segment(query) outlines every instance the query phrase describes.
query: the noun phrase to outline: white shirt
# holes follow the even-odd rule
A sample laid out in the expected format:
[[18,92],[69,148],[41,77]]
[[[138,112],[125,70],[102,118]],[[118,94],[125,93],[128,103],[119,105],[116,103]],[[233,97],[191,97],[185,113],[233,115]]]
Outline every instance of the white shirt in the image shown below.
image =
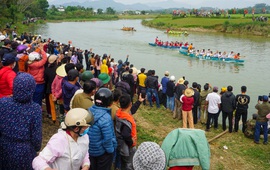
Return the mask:
[[218,104],[222,103],[221,102],[221,97],[215,92],[211,92],[213,93],[209,93],[206,98],[206,101],[208,101],[208,112],[214,114],[218,113],[219,109]]

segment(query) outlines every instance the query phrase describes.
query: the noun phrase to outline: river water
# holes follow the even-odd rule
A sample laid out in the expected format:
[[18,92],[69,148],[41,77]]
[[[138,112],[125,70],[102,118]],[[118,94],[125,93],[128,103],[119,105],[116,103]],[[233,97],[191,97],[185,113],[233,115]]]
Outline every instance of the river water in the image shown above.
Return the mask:
[[[191,85],[194,80],[203,86],[207,82],[214,86],[220,87],[225,86],[232,85],[234,94],[240,93],[240,88],[243,84],[247,86],[247,94],[251,96],[251,102],[249,106],[249,117],[256,112],[255,106],[259,95],[268,95],[270,92],[269,84],[270,85],[269,67],[270,59],[270,38],[250,36],[228,35],[217,33],[202,33],[188,32],[191,34],[187,37],[181,36],[168,36],[164,31],[146,27],[141,24],[141,20],[120,20],[116,21],[77,22],[49,23],[45,24],[36,31],[36,34],[41,34],[44,39],[50,37],[56,41],[66,43],[71,40],[73,46],[79,47],[83,50],[93,48],[93,52],[101,55],[105,53],[110,54],[117,61],[120,59],[124,60],[127,54],[130,56],[129,61],[137,68],[145,67],[147,69],[155,69],[161,80],[163,73],[167,70],[178,79],[184,75]],[[190,58],[181,54],[176,50],[172,50],[149,46],[148,43],[153,42],[156,36],[165,41],[180,41],[192,43],[196,49],[210,49],[214,51],[218,50],[230,52],[231,51],[239,52],[245,61],[243,65],[239,65],[231,63],[225,63],[214,61],[207,61]],[[119,30],[124,26],[134,27],[137,31],[133,32]]]

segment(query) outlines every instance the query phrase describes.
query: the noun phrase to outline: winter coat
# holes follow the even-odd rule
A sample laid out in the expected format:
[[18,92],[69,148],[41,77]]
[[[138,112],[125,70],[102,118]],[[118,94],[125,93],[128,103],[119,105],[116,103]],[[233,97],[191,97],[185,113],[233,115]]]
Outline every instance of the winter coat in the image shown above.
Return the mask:
[[75,93],[79,88],[80,90],[80,86],[79,86],[76,84],[74,85],[70,83],[65,79],[67,78],[64,78],[62,82],[62,95],[64,103],[64,109],[68,111],[69,109],[70,111],[70,102]]
[[[82,169],[79,167],[82,167],[86,165],[90,166],[89,156],[88,152],[89,140],[88,134],[78,138],[76,142],[74,140],[71,136],[66,133],[68,132],[61,130],[63,129],[59,129],[57,133],[53,135],[49,141],[46,146],[33,161],[33,168],[36,170],[41,170],[45,168],[45,167],[49,167],[60,170],[73,170]],[[71,163],[70,157],[71,158],[73,158]]]
[[51,90],[51,86],[53,82],[56,75],[56,71],[57,67],[56,63],[54,63],[50,65],[45,69],[44,74],[44,78],[46,86],[45,91],[46,94],[50,94],[52,93]]
[[51,86],[51,91],[54,96],[58,99],[61,99],[62,97],[62,83],[63,77],[62,77],[58,75],[56,75]]
[[100,67],[100,73],[104,73],[109,74],[107,63],[107,60],[104,59],[102,62],[102,65]]
[[122,92],[122,93],[126,94],[131,95],[131,89],[129,84],[125,81],[119,81],[121,82],[117,82],[115,86],[115,88],[121,90]]
[[165,77],[163,77],[161,81],[162,89],[162,93],[165,94],[166,94],[167,86],[168,81],[169,83],[169,79],[166,75]]
[[156,89],[158,89],[158,78],[155,76],[148,76],[145,81],[145,84],[147,88]]
[[113,122],[111,116],[111,110],[110,108],[100,107],[94,105],[88,109],[93,113],[94,119],[94,123],[90,128],[88,134],[90,142],[89,147],[89,155],[95,157],[103,155],[105,152],[108,153],[113,153],[115,150],[117,146],[116,137],[115,138],[114,127]]
[[174,93],[175,83],[173,81],[169,81],[167,84],[167,88],[165,94],[166,92],[166,95],[170,97],[174,97]]
[[28,65],[29,73],[34,77],[37,84],[43,84],[44,82],[44,71],[45,69],[44,65],[46,64],[47,60],[47,56],[45,52],[43,50],[41,53],[42,59],[39,61],[35,61],[32,63]]
[[0,68],[0,98],[7,96],[12,95],[13,91],[13,81],[16,76],[16,74],[12,69],[12,68],[8,66],[4,66],[1,70]]
[[206,138],[205,133],[203,130],[195,129],[185,129],[179,128],[170,132],[166,137],[163,142],[161,147],[165,154],[166,158],[166,163],[168,167],[181,166],[196,166],[201,165],[202,169],[205,170],[209,170],[210,168],[210,150],[207,139]]
[[226,113],[232,112],[236,109],[235,100],[235,96],[232,92],[228,91],[224,93],[221,97],[221,108],[223,112],[228,112]]
[[35,89],[36,84],[34,78],[30,74],[26,73],[19,73],[17,77],[14,80],[13,97],[5,97],[0,99],[0,156],[0,169],[28,169],[26,170],[32,169],[32,161],[41,147],[42,137],[42,111],[40,106],[36,103],[32,101],[32,99]]

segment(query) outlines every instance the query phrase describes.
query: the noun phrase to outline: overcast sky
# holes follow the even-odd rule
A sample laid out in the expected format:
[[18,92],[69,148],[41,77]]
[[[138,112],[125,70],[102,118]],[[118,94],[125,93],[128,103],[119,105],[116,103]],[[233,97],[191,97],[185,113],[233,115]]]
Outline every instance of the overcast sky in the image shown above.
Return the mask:
[[[178,2],[189,5],[190,6],[186,6],[186,8],[191,8],[208,7],[227,8],[241,8],[253,6],[256,4],[261,3],[265,3],[268,5],[270,5],[270,0],[169,0],[169,1],[173,1]],[[119,2],[125,4],[129,4],[140,3],[144,4],[145,3],[150,3],[163,2],[168,0],[114,0],[115,2]],[[54,2],[52,1],[57,2],[59,3],[60,1],[64,3],[66,1],[83,2],[88,1],[92,1],[90,0],[48,0],[49,3]],[[96,0],[91,0],[94,1],[98,1]]]
[[[238,7],[244,7],[253,6],[258,3],[265,3],[268,5],[270,5],[270,0],[188,0],[171,0],[169,1],[181,2],[186,4],[190,4],[191,6],[200,7],[203,5],[203,6],[218,7],[222,8],[223,7],[229,8]],[[152,3],[166,1],[168,0],[113,0],[116,2],[120,2],[125,4],[142,3]],[[212,6],[213,5],[215,6]]]

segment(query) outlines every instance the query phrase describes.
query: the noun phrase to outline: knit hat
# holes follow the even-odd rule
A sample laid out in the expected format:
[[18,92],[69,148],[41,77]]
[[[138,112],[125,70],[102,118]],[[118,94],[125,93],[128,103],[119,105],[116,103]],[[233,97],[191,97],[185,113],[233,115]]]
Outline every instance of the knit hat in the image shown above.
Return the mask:
[[165,155],[163,151],[158,144],[157,144],[153,142],[144,142],[142,143],[141,143],[133,158],[133,164],[134,170],[164,170],[165,168],[166,160]]

